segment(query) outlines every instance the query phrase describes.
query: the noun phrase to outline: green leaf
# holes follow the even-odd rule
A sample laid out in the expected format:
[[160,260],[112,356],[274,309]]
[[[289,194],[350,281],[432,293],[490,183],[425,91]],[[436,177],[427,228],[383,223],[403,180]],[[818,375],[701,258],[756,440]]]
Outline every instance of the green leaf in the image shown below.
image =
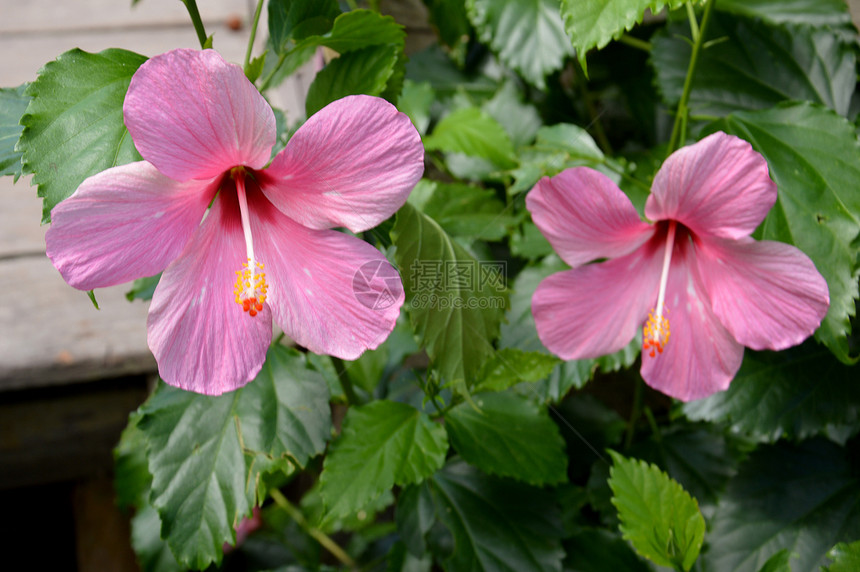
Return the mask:
[[145,300],[150,300],[152,297],[161,277],[161,274],[157,274],[159,275],[137,279],[133,282],[132,287],[126,294],[126,298],[128,301],[132,301],[136,299]]
[[387,344],[384,344],[374,350],[366,351],[357,359],[352,361],[343,361],[344,365],[345,373],[351,382],[367,392],[372,393],[376,388],[381,380],[386,367],[388,363],[389,353]]
[[38,79],[27,88],[26,94],[32,98],[21,121],[24,128],[17,147],[22,153],[23,172],[35,174],[31,183],[38,185],[38,195],[44,199],[42,222],[49,223],[51,209],[74,192],[86,178],[111,167],[141,160],[123,122],[123,103],[132,75],[147,58],[126,50],[110,49],[94,54],[75,49],[61,55],[54,61],[47,63],[40,71]]
[[179,562],[185,566],[200,568],[221,560],[223,543],[234,543],[234,527],[256,502],[262,473],[274,470],[288,470],[293,465],[304,466],[310,458],[322,452],[330,432],[331,423],[327,388],[320,375],[308,368],[301,353],[279,346],[272,346],[261,372],[255,380],[239,390],[215,398],[162,386],[141,409],[140,430],[147,436],[149,471],[153,476],[151,500],[162,521],[161,532]]
[[114,461],[114,484],[117,505],[124,511],[147,504],[148,497],[152,478],[148,470],[146,452],[146,441],[145,434],[139,429],[138,424],[140,417],[137,413],[132,413],[129,417],[129,422],[121,435],[119,443],[113,451]]
[[436,222],[407,203],[398,212],[391,236],[396,247],[395,260],[404,275],[404,285],[411,324],[421,346],[425,348],[434,366],[447,383],[459,381],[473,383],[483,364],[494,353],[493,342],[498,336],[508,299],[501,265],[479,262],[448,236]]
[[21,160],[21,152],[15,149],[23,128],[19,123],[30,101],[30,97],[25,94],[28,84],[24,84],[16,88],[0,88],[0,176],[12,175],[16,181],[22,175]]
[[846,335],[850,330],[849,317],[855,313],[854,299],[858,298],[858,278],[860,271],[855,241],[860,233],[860,193],[854,192],[860,177],[860,149],[853,125],[832,111],[808,104],[791,104],[760,112],[736,112],[712,126],[745,139],[767,159],[771,177],[779,187],[779,198],[757,232],[759,238],[780,241],[795,245],[808,255],[827,282],[830,295],[830,308],[815,336],[844,363],[854,363],[858,358],[850,356]]
[[482,109],[498,121],[509,135],[515,148],[531,143],[534,139],[536,134],[543,124],[536,107],[530,103],[523,103],[522,94],[514,81],[510,80],[505,82],[493,97],[483,103]]
[[405,80],[402,93],[398,101],[398,109],[408,115],[419,133],[423,135],[429,126],[430,122],[430,110],[431,106],[435,100],[435,94],[433,89],[429,82],[415,82],[411,80]]
[[491,161],[500,168],[509,168],[515,165],[513,145],[510,138],[501,125],[487,113],[477,108],[469,107],[455,110],[440,120],[431,134],[424,139],[425,149],[430,150],[439,150],[450,152],[462,153],[471,157],[480,157]]
[[616,39],[642,21],[646,8],[656,14],[666,7],[673,10],[684,4],[685,0],[561,0],[561,15],[564,20],[565,30],[570,37],[578,58],[583,68],[587,73],[586,52],[593,48],[602,49],[611,39]]
[[268,4],[268,27],[272,43],[278,56],[288,50],[287,42],[291,39],[299,40],[312,34],[318,35],[327,33],[332,28],[335,18],[341,13],[336,0],[270,0]]
[[678,484],[655,466],[641,461],[627,459],[610,450],[614,463],[611,470],[609,483],[613,493],[612,502],[618,510],[621,523],[619,527],[625,539],[630,541],[638,553],[659,565],[690,570],[698,557],[704,537],[705,523],[696,501]]
[[741,467],[737,477],[731,481],[721,499],[709,531],[708,540],[710,546],[720,548],[707,551],[703,556],[704,569],[755,572],[761,564],[783,548],[793,553],[792,568],[794,572],[816,572],[825,564],[827,551],[838,542],[851,541],[860,537],[860,504],[856,501],[860,483],[852,466],[852,458],[849,452],[826,440],[815,438],[794,446],[786,442],[758,448]]
[[507,233],[508,228],[514,225],[516,221],[512,215],[505,214],[506,208],[492,189],[484,189],[461,183],[445,183],[434,181],[427,181],[429,188],[424,190],[430,195],[421,207],[424,213],[435,220],[449,235],[489,241],[502,239]]
[[99,305],[93,290],[87,290],[86,293],[89,299],[93,306],[96,310],[100,310]]
[[580,572],[651,572],[651,568],[632,551],[628,543],[618,536],[604,529],[595,529],[589,528],[580,530],[570,538],[565,540],[565,547],[567,554],[565,562],[565,570]]
[[[805,100],[826,105],[841,115],[847,115],[856,81],[856,59],[853,44],[837,39],[829,28],[814,28],[799,25],[773,26],[760,21],[716,13],[708,27],[706,41],[721,40],[719,44],[700,53],[688,103],[692,114],[723,116],[734,111],[765,109],[787,100]],[[664,99],[672,107],[676,106],[681,96],[691,53],[688,25],[679,22],[653,38],[651,60],[657,71],[657,83]]]
[[792,555],[787,549],[782,549],[769,558],[759,570],[758,572],[791,572],[790,560]]
[[394,71],[398,56],[396,49],[392,46],[374,46],[359,50],[351,51],[336,58],[317,74],[308,91],[306,102],[306,113],[309,117],[332,102],[348,95],[363,94],[378,96],[383,92]]
[[439,40],[448,46],[453,48],[462,42],[468,42],[471,28],[467,15],[465,3],[461,0],[425,0],[431,20],[438,32]]
[[828,26],[847,26],[851,24],[851,18],[847,3],[843,0],[719,0],[715,7],[720,10],[755,18],[759,18],[766,22],[777,25],[788,23],[819,27]]
[[747,350],[741,367],[728,389],[704,399],[685,404],[682,409],[689,419],[728,423],[734,431],[746,434],[759,441],[773,442],[781,438],[804,439],[816,435],[825,435],[834,440],[843,441],[860,431],[860,386],[857,367],[845,366],[833,358],[828,351],[811,340],[800,346],[779,352],[756,352]]
[[542,176],[553,176],[568,168],[578,166],[587,166],[596,167],[604,163],[605,159],[604,155],[587,131],[573,124],[562,123],[551,126],[541,127],[536,134],[536,140],[534,144],[521,150],[519,158],[520,166],[512,172],[516,182],[507,191],[511,195],[530,190]]
[[564,442],[557,427],[546,412],[530,401],[511,393],[483,393],[474,397],[475,405],[481,410],[476,410],[472,404],[465,402],[454,407],[445,414],[445,426],[453,446],[467,462],[488,473],[511,477],[536,485],[556,484],[566,481],[567,458],[564,452]]
[[851,543],[840,543],[828,552],[827,556],[835,561],[826,568],[826,572],[851,572],[860,569],[860,541],[856,541]]
[[448,572],[475,572],[491,570],[501,572],[560,572],[564,552],[559,541],[562,533],[558,508],[550,491],[511,481],[485,475],[463,462],[454,461],[438,472],[424,485],[430,489],[438,518],[456,542],[454,549],[444,554],[443,567]]
[[559,358],[539,351],[528,352],[514,348],[504,348],[497,351],[491,359],[487,361],[474,389],[475,392],[486,391],[502,391],[521,382],[535,382],[547,377],[560,362]]
[[160,533],[162,524],[157,511],[152,505],[147,502],[137,510],[131,521],[131,544],[137,556],[137,560],[142,572],[182,572],[188,569],[178,563],[166,541],[161,538]]
[[559,0],[511,0],[504,2],[489,0],[466,0],[467,12],[482,41],[487,44],[496,52],[503,63],[521,73],[525,79],[540,89],[545,89],[545,76],[562,67],[566,57],[573,54],[571,43],[565,34],[559,11]]
[[346,516],[354,513],[395,485],[403,486],[420,482],[431,475],[443,465],[448,444],[444,428],[434,422],[425,414],[406,404],[387,401],[375,401],[363,406],[350,408],[344,420],[341,435],[333,443],[325,459],[323,471],[320,477],[320,492],[325,502],[328,519]]
[[397,500],[395,516],[399,535],[411,553],[417,556],[423,556],[427,551],[425,537],[430,531],[435,521],[435,509],[429,487],[412,485],[404,488]]
[[309,37],[302,41],[302,45],[313,44],[326,46],[341,54],[371,46],[390,45],[402,47],[405,40],[405,30],[390,16],[384,16],[370,10],[355,10],[342,14],[335,19],[332,30],[326,35]]

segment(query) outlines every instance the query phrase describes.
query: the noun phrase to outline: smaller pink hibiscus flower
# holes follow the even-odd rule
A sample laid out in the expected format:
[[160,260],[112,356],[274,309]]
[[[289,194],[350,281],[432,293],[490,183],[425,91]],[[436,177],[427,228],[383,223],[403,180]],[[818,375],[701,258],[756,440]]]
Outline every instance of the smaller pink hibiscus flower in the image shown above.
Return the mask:
[[629,199],[607,176],[588,168],[574,168],[539,181],[525,200],[536,225],[571,269],[547,277],[534,292],[532,309],[540,339],[549,350],[564,359],[594,358],[622,349],[643,326],[642,377],[651,387],[684,401],[702,398],[727,388],[742,363],[743,348],[780,350],[800,343],[817,329],[829,306],[828,286],[810,259],[797,248],[783,243],[753,240],[750,236],[777,200],[777,188],[769,177],[766,161],[747,142],[724,133],[715,133],[672,154],[657,173],[644,212],[654,224],[642,222]]
[[109,169],[85,180],[71,197],[55,207],[46,240],[48,255],[69,284],[85,291],[163,272],[148,313],[148,343],[166,383],[211,396],[235,389],[252,380],[261,369],[272,334],[273,319],[294,341],[314,352],[352,359],[383,342],[394,326],[405,297],[398,276],[379,251],[358,238],[330,229],[343,226],[356,233],[376,226],[401,207],[423,172],[423,145],[409,118],[380,97],[352,96],[333,102],[308,120],[267,167],[276,138],[274,112],[237,66],[226,63],[216,51],[178,49],[147,60],[134,74],[124,102],[124,121],[143,161]]

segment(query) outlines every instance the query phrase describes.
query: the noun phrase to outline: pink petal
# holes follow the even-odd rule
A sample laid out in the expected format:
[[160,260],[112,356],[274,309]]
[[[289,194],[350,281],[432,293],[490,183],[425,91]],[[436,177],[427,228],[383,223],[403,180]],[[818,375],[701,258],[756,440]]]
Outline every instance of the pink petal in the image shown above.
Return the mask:
[[389,217],[404,204],[409,194],[422,175],[424,151],[420,137],[408,117],[383,99],[362,95],[344,97],[330,104],[311,117],[291,138],[285,150],[278,154],[269,168],[262,175],[261,184],[266,195],[283,213],[307,227],[319,229],[341,226],[357,232],[372,228]]
[[780,350],[799,344],[816,330],[827,312],[829,304],[828,285],[809,258],[797,248],[783,243],[766,241],[757,242],[750,239],[742,241],[703,240],[697,252],[698,268],[711,301],[714,313],[740,344],[758,350],[767,349]]
[[734,239],[750,235],[762,221],[777,199],[777,187],[769,177],[766,160],[745,141],[718,131],[693,145],[678,150],[667,159],[655,177],[645,210],[646,216],[652,220],[677,220],[701,236],[715,236]]
[[271,312],[267,305],[253,318],[234,301],[235,273],[246,260],[245,247],[235,195],[223,193],[214,203],[208,215],[179,258],[166,269],[153,297],[148,320],[148,342],[158,364],[160,375],[166,382],[179,388],[209,395],[216,395],[239,388],[255,378],[262,366],[272,335]]
[[218,180],[178,182],[163,176],[148,162],[138,162],[109,169],[86,179],[72,196],[59,204],[52,210],[52,224],[46,235],[47,254],[67,282],[75,288],[86,290],[120,284],[138,278],[157,274],[178,256],[199,224],[217,188]]
[[270,303],[275,321],[289,337],[312,352],[353,360],[366,350],[378,347],[393,329],[405,297],[400,277],[378,250],[361,240],[337,231],[308,229],[285,216],[258,194],[251,206],[251,223],[257,252],[266,269]]
[[641,375],[648,385],[674,398],[685,401],[703,398],[727,388],[741,364],[743,356],[743,348],[722,325],[713,313],[705,290],[695,271],[695,262],[691,260],[692,248],[688,237],[681,235],[676,242],[669,273],[665,303],[665,317],[669,320],[671,335],[662,353],[656,353],[653,358],[646,349],[642,354]]
[[562,259],[574,267],[599,258],[612,258],[625,255],[635,250],[654,234],[653,226],[641,221],[629,198],[604,174],[586,167],[579,167],[566,170],[551,178],[544,176],[526,196],[526,205],[535,223]]
[[658,240],[652,240],[631,254],[604,262],[583,266],[551,275],[540,283],[532,299],[532,309],[539,338],[549,350],[563,359],[593,358],[617,351],[627,345],[642,325],[650,307],[655,303],[659,281],[662,249]]
[[176,180],[211,178],[235,166],[244,165],[258,170],[266,165],[276,138],[275,119],[270,107],[238,66],[229,64],[214,50],[177,49],[152,58],[143,64],[133,76],[124,103],[125,121],[136,147],[144,158],[152,163],[164,174]]

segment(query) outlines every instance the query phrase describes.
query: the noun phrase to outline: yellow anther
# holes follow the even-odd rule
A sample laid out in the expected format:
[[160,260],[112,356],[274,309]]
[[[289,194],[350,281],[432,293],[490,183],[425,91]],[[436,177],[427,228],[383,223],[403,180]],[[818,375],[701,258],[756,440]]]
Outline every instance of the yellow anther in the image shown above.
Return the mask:
[[250,258],[247,263],[243,263],[243,270],[236,271],[237,277],[234,287],[235,302],[241,306],[243,310],[253,317],[263,309],[263,305],[266,301],[267,287],[264,273],[257,271],[263,269],[263,264],[258,262],[251,265]]
[[661,354],[668,342],[671,333],[668,319],[660,312],[655,316],[652,308],[643,329],[643,342],[642,349],[643,353],[647,351],[650,357],[656,357],[657,354]]

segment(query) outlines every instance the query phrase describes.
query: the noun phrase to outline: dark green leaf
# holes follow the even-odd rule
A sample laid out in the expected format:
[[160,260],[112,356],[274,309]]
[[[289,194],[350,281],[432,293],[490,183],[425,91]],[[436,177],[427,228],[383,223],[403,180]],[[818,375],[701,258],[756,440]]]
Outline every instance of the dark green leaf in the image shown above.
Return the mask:
[[765,564],[760,568],[758,572],[791,572],[791,567],[790,563],[791,557],[791,553],[786,549],[782,549],[769,558]]
[[275,49],[275,55],[279,55],[288,49],[287,41],[291,39],[299,40],[311,34],[321,35],[327,33],[332,27],[334,19],[341,13],[336,0],[270,0],[268,4],[268,27],[272,43]]
[[557,357],[538,351],[527,352],[516,348],[504,348],[497,351],[491,359],[487,361],[474,389],[475,392],[486,391],[503,391],[521,382],[535,382],[547,377],[560,362]]
[[409,550],[416,556],[423,556],[427,551],[425,536],[430,532],[435,520],[435,509],[430,491],[427,486],[413,486],[404,488],[397,501],[396,511],[395,515],[399,534]]
[[455,47],[462,42],[468,40],[471,29],[467,15],[465,3],[461,0],[425,0],[431,20],[438,31],[440,41],[451,47]]
[[445,426],[453,446],[467,462],[488,473],[511,477],[536,485],[555,484],[566,481],[567,458],[564,452],[564,443],[555,424],[546,413],[533,403],[512,393],[482,393],[474,397],[475,405],[465,402],[454,407],[445,416]]
[[455,549],[441,562],[447,572],[477,572],[490,570],[500,572],[560,572],[564,553],[559,540],[562,533],[558,510],[551,492],[512,481],[487,476],[463,462],[454,461],[433,476],[426,485],[431,491],[438,518],[456,540]]
[[482,74],[468,74],[460,70],[457,66],[439,46],[434,44],[423,51],[411,56],[406,68],[407,78],[417,82],[428,81],[441,99],[463,92],[488,97],[495,93],[498,86],[497,82]]
[[131,544],[136,554],[142,572],[182,572],[189,569],[179,564],[167,544],[161,537],[160,533],[162,524],[157,511],[152,505],[147,502],[137,510],[131,521]]
[[306,112],[309,117],[332,102],[348,95],[363,94],[379,96],[384,90],[393,73],[398,57],[396,47],[383,45],[370,47],[346,53],[329,62],[325,68],[319,72],[309,88],[306,101]]
[[431,194],[421,208],[426,215],[432,218],[450,235],[482,240],[499,240],[505,236],[508,228],[515,224],[514,216],[506,213],[506,207],[496,196],[494,191],[460,183],[427,182],[433,188],[426,190]]
[[500,168],[508,168],[514,166],[513,146],[510,138],[501,125],[487,113],[477,108],[471,107],[458,109],[445,116],[436,126],[432,133],[424,139],[426,150],[440,150],[448,152],[462,153],[469,156],[487,159]]
[[621,522],[619,527],[625,539],[630,541],[638,553],[659,565],[690,570],[698,557],[704,537],[705,523],[696,501],[678,484],[655,466],[640,461],[627,459],[610,450],[614,462],[609,483],[613,493],[612,501],[618,511]]
[[145,434],[138,428],[139,415],[134,413],[129,416],[129,422],[121,435],[119,443],[113,451],[114,459],[114,488],[116,492],[116,501],[118,506],[125,511],[148,504],[148,499],[152,478],[148,470],[146,452],[146,441]]
[[850,332],[849,317],[855,313],[854,299],[858,297],[858,277],[860,273],[856,245],[851,244],[860,234],[860,193],[854,192],[860,177],[860,149],[853,125],[831,111],[808,104],[791,104],[760,112],[737,112],[716,123],[715,127],[748,140],[767,160],[771,176],[779,188],[779,199],[757,232],[761,239],[777,240],[793,244],[807,254],[827,281],[830,295],[830,308],[815,337],[824,344],[844,363],[853,363],[857,359],[849,355],[846,333]]
[[628,543],[618,536],[604,529],[582,529],[564,542],[567,555],[565,562],[565,570],[571,572],[651,572],[651,568],[632,551]]
[[[690,95],[689,105],[692,114],[715,115],[723,116],[734,111],[765,109],[786,100],[805,100],[826,105],[842,115],[847,115],[856,80],[854,48],[849,43],[840,41],[829,28],[816,29],[806,26],[772,26],[760,21],[716,13],[709,24],[706,41],[721,40],[718,44],[700,53]],[[658,86],[666,102],[673,107],[677,105],[682,92],[691,53],[688,26],[679,22],[653,38],[652,63],[657,71]]]
[[27,88],[26,94],[32,98],[21,121],[24,128],[17,147],[22,153],[23,172],[35,174],[31,182],[38,185],[38,195],[44,199],[42,222],[49,223],[51,209],[74,192],[85,179],[108,168],[140,159],[123,121],[123,103],[132,75],[147,58],[125,50],[109,49],[94,55],[75,48],[42,67],[37,80]]
[[308,37],[301,44],[313,43],[317,45],[324,45],[341,54],[370,46],[391,45],[402,49],[405,37],[405,33],[402,26],[398,24],[391,16],[383,16],[376,12],[368,10],[354,10],[336,17],[332,31],[324,36]]
[[860,430],[860,386],[857,367],[846,366],[835,360],[828,351],[810,340],[803,345],[780,352],[760,352],[746,351],[742,366],[727,390],[702,400],[684,404],[684,413],[691,419],[729,423],[733,430],[747,434],[760,441],[775,441],[783,437],[802,439],[821,434],[843,441]]
[[265,365],[255,380],[239,390],[217,397],[206,396],[183,391],[163,385],[141,409],[140,429],[146,436],[148,444],[149,472],[153,475],[151,499],[162,521],[162,533],[179,562],[186,566],[202,568],[221,559],[223,542],[234,543],[234,526],[258,501],[261,473],[273,470],[288,470],[293,465],[303,466],[310,458],[322,452],[331,427],[327,388],[319,374],[307,368],[304,357],[294,350],[275,345],[269,352]]
[[16,88],[0,88],[0,176],[12,175],[16,181],[22,175],[21,164],[21,152],[15,149],[23,128],[19,123],[30,101],[30,97],[24,94],[29,84],[24,84]]
[[860,567],[860,541],[856,541],[851,543],[839,543],[833,549],[828,552],[827,556],[835,561],[826,568],[826,572],[856,572]]
[[851,18],[847,4],[844,0],[721,0],[715,5],[718,10],[731,12],[751,17],[759,18],[772,24],[794,23],[810,26],[846,26],[851,24]]
[[521,73],[524,78],[542,90],[545,86],[544,77],[563,66],[565,57],[573,54],[571,43],[565,34],[559,11],[559,0],[511,0],[504,2],[489,0],[467,0],[467,9],[470,20],[477,30],[482,41],[497,52],[502,62]]
[[773,446],[762,446],[742,465],[736,478],[731,481],[720,501],[708,537],[709,546],[714,547],[703,555],[703,563],[708,570],[730,570],[738,572],[754,572],[774,554],[785,548],[794,554],[791,563],[793,572],[813,572],[826,562],[827,551],[838,542],[851,541],[860,537],[860,506],[857,493],[860,483],[853,470],[848,452],[825,439],[811,439],[796,446],[784,442]]
[[510,246],[512,254],[519,257],[531,260],[542,259],[555,253],[552,247],[534,223],[527,220],[522,225],[521,229],[512,235],[510,241]]
[[452,383],[457,381],[473,383],[483,364],[494,353],[493,342],[498,336],[508,298],[504,283],[503,266],[479,262],[448,236],[435,222],[408,203],[398,211],[395,225],[391,233],[396,248],[395,259],[404,276],[404,286],[411,324],[416,335],[445,382]]
[[352,383],[369,393],[374,391],[381,380],[385,369],[388,363],[389,353],[387,344],[384,344],[374,350],[366,351],[356,360],[349,362],[344,362],[345,373],[349,378]]
[[604,155],[587,131],[575,125],[563,123],[550,126],[541,127],[536,134],[536,141],[532,146],[522,149],[519,157],[520,166],[512,172],[516,182],[507,191],[511,195],[530,190],[542,176],[553,176],[568,168],[578,166],[588,166],[595,167],[604,163]]
[[448,444],[444,428],[434,422],[426,415],[406,404],[387,401],[375,401],[363,406],[350,408],[343,423],[342,433],[333,443],[326,458],[320,480],[320,492],[326,505],[328,519],[350,515],[363,507],[396,484],[400,486],[421,482],[443,465]]

